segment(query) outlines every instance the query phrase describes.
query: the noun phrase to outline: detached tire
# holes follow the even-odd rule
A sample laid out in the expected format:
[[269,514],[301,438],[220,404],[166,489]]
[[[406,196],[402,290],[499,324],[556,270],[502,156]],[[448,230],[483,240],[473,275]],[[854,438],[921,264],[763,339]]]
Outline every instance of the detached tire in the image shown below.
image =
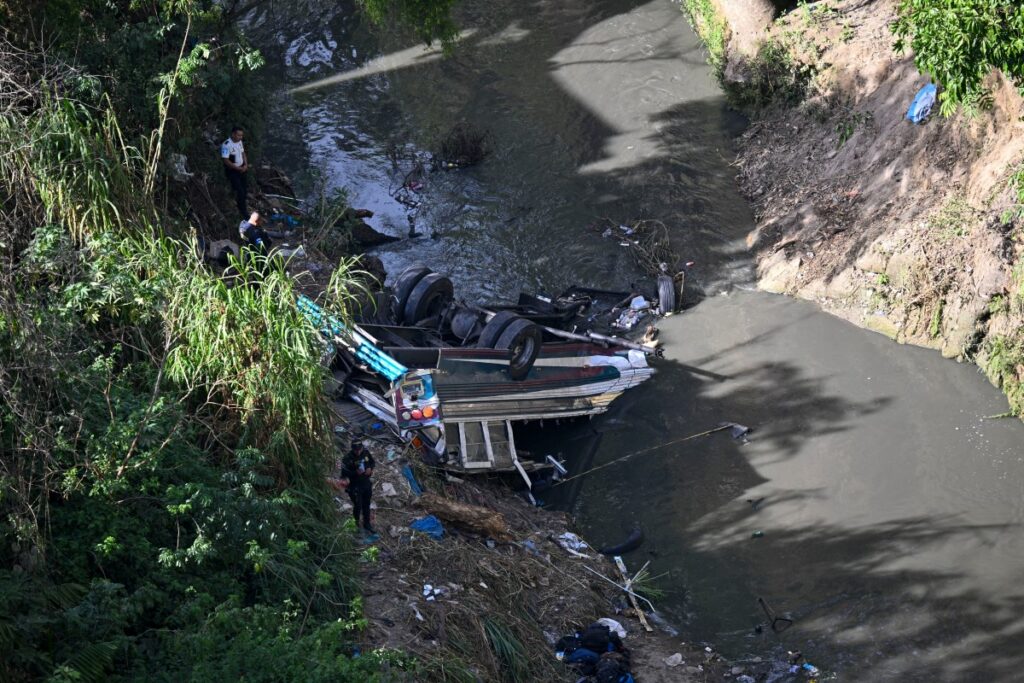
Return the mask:
[[673,277],[666,275],[659,275],[657,279],[658,298],[659,304],[662,314],[676,312],[678,307],[676,290]]
[[520,319],[515,314],[509,311],[500,311],[487,321],[480,335],[476,346],[479,348],[497,348],[496,344],[501,335],[508,326],[515,320]]
[[431,273],[421,278],[412,289],[407,298],[403,311],[403,324],[413,325],[417,322],[437,315],[450,304],[454,297],[453,285],[450,279],[437,273]]
[[[408,267],[399,274],[395,281],[393,288],[394,306],[393,310],[397,322],[402,324],[405,307],[411,293],[417,284],[426,276],[432,272],[429,268],[419,265],[413,265]],[[411,323],[416,321],[408,321]]]
[[531,321],[524,319],[517,319],[510,323],[505,329],[493,348],[510,350],[513,354],[509,364],[509,375],[514,380],[520,380],[525,379],[539,355],[543,339],[543,333],[540,327]]

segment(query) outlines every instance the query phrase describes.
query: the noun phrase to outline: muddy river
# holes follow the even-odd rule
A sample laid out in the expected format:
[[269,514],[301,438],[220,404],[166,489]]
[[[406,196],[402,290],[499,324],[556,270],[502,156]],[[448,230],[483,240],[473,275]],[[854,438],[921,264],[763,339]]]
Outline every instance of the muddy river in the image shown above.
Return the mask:
[[[733,182],[734,139],[745,123],[728,110],[678,6],[666,0],[648,2],[564,0],[469,2],[462,15],[465,36],[451,59],[399,35],[369,30],[348,9],[333,2],[272,4],[253,22],[275,91],[270,132],[261,149],[293,175],[303,192],[346,187],[353,205],[375,210],[374,226],[397,236],[409,233],[409,208],[393,199],[416,155],[430,149],[449,127],[461,121],[489,131],[493,154],[479,167],[424,175],[415,213],[416,236],[377,250],[392,274],[408,263],[423,262],[452,275],[459,296],[501,300],[521,290],[555,293],[571,282],[618,289],[641,279],[626,250],[589,227],[597,220],[661,219],[670,229],[674,246],[690,260],[695,306],[661,324],[666,353],[655,379],[622,398],[607,416],[564,429],[552,446],[578,470],[730,420],[753,428],[747,444],[720,433],[644,455],[551,493],[547,502],[572,509],[589,539],[615,543],[636,523],[646,529],[647,543],[627,559],[636,568],[648,559],[667,595],[660,605],[687,638],[711,641],[732,659],[767,657],[793,648],[846,681],[1006,681],[1024,678],[1024,424],[985,417],[1006,411],[1006,402],[973,367],[942,360],[936,353],[901,346],[824,314],[809,304],[751,291],[752,270],[742,242],[753,221]],[[796,622],[782,633],[754,629],[765,620],[758,598]]]

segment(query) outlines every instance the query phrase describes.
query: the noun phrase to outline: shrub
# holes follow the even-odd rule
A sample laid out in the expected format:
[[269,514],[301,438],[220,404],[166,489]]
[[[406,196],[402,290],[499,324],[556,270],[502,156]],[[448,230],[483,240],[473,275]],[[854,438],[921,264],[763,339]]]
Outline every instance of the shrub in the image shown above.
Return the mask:
[[983,81],[993,68],[999,69],[1019,84],[1024,77],[1024,5],[1017,0],[900,0],[897,10],[897,18],[892,26],[897,52],[912,48],[917,66],[943,87],[940,93],[941,114],[948,116],[961,106],[971,106],[980,101],[984,91]]

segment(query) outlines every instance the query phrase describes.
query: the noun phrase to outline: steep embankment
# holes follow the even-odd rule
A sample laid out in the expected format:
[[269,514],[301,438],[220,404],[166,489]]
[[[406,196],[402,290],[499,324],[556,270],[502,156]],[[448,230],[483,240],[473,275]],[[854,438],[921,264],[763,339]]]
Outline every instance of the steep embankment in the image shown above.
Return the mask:
[[[1024,413],[1024,268],[1021,263],[1024,192],[1024,102],[1013,85],[997,72],[989,76],[990,99],[973,116],[960,113],[916,126],[903,119],[909,103],[929,78],[918,71],[910,54],[895,54],[889,25],[895,17],[895,1],[845,0],[804,5],[776,20],[761,34],[755,48],[731,35],[728,22],[699,11],[696,22],[712,48],[721,45],[720,68],[727,90],[741,105],[762,106],[742,140],[738,164],[740,186],[756,208],[757,226],[747,241],[757,260],[761,288],[813,300],[834,314],[902,342],[937,348],[948,357],[975,361],[1008,396],[1015,414]],[[728,9],[732,0],[720,0],[720,7]],[[691,9],[708,3],[690,0]]]

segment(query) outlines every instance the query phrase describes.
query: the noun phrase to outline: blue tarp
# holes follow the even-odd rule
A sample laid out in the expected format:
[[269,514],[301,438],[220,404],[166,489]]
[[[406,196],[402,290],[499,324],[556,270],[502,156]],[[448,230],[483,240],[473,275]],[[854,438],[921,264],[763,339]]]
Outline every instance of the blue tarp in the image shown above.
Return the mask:
[[437,540],[443,539],[444,534],[444,530],[440,521],[434,515],[430,515],[415,520],[409,524],[409,528],[415,531],[419,531],[428,535]]
[[423,491],[422,486],[418,483],[412,470],[409,465],[405,465],[402,469],[403,474],[409,483],[411,489],[416,496],[422,495]]
[[915,97],[906,115],[906,119],[916,124],[921,124],[928,118],[935,103],[937,95],[937,88],[932,82],[922,87]]

